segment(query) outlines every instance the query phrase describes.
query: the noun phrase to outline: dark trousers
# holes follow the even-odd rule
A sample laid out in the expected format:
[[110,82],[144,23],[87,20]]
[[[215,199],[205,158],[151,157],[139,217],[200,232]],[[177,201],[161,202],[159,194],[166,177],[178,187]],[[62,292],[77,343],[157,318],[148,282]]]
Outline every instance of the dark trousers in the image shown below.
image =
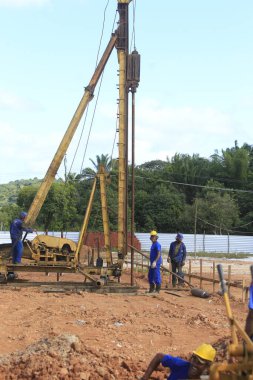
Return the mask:
[[23,254],[23,245],[22,240],[14,240],[13,238],[12,243],[12,260],[13,264],[21,263],[21,259]]
[[[174,262],[172,259],[171,263],[172,267],[172,272],[176,273],[179,276],[183,278],[184,278],[184,274],[182,270],[182,267],[181,263]],[[178,279],[178,284],[184,284],[184,282],[176,277],[176,276],[172,274],[172,285],[176,285]]]

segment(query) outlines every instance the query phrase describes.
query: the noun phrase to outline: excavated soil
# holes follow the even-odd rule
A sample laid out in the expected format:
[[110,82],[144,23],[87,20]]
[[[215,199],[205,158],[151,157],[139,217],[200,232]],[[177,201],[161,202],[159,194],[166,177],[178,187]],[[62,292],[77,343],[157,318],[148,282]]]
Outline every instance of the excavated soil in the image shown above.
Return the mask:
[[[97,294],[84,291],[75,291],[52,289],[48,293],[48,287],[27,288],[17,284],[12,287],[0,286],[0,318],[1,322],[0,335],[0,379],[30,379],[47,380],[56,379],[109,380],[140,379],[151,358],[158,352],[169,353],[187,358],[192,350],[204,342],[214,344],[218,350],[218,361],[226,356],[226,346],[229,341],[230,332],[223,299],[217,292],[206,299],[191,296],[188,287],[178,290],[168,288],[168,277],[163,276],[163,288],[159,295],[146,295],[148,285],[145,274],[135,274],[135,280],[139,288],[137,294]],[[231,305],[235,318],[244,326],[248,306],[241,301],[241,290],[232,289]],[[48,277],[42,274],[20,273],[20,277],[24,282],[28,280],[39,281],[55,281],[56,276],[52,274]],[[61,277],[60,281],[83,281],[82,276],[72,274]],[[165,379],[168,373],[161,368],[153,374],[152,379]],[[130,273],[125,273],[122,278],[122,284],[130,284]],[[203,283],[203,289],[211,291],[211,284]]]

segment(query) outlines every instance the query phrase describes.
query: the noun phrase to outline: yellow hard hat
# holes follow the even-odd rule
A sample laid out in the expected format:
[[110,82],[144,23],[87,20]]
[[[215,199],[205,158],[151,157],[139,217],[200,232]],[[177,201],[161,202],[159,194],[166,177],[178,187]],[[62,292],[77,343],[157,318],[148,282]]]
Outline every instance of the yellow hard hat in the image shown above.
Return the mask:
[[209,344],[206,344],[204,343],[198,347],[195,351],[193,351],[194,354],[203,359],[208,361],[213,362],[215,358],[216,354],[216,350]]
[[157,236],[157,231],[153,230],[150,232],[150,236]]

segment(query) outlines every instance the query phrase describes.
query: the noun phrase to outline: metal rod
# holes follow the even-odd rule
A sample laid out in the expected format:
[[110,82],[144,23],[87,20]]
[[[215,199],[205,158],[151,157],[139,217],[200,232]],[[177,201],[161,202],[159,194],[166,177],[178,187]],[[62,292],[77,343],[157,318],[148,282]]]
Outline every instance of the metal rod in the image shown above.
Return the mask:
[[[135,91],[132,91],[132,201],[131,208],[132,206],[131,213],[131,244],[133,247],[134,243],[134,238],[135,210]],[[133,287],[134,283],[134,274],[133,270],[134,262],[134,250],[135,249],[131,248],[131,284]]]

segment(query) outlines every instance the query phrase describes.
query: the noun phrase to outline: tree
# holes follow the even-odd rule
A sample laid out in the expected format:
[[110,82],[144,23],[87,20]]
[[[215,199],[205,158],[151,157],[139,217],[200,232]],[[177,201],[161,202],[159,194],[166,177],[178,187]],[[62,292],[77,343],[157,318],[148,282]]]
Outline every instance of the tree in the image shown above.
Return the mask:
[[108,154],[104,155],[103,153],[101,156],[97,155],[96,158],[96,162],[94,161],[90,158],[90,160],[94,166],[96,170],[96,174],[97,173],[101,164],[104,166],[106,172],[110,172],[112,165],[112,161]]
[[21,211],[21,210],[18,205],[14,204],[4,205],[0,210],[0,230],[5,230],[5,231],[9,230],[10,224],[13,219],[18,217]]
[[203,192],[203,198],[197,198],[197,204],[198,226],[202,231],[204,230],[207,232],[217,234],[221,234],[225,232],[229,232],[231,228],[239,223],[239,210],[238,205],[236,201],[231,194],[224,191],[220,191],[218,188],[222,188],[223,186],[217,182],[213,181],[209,181],[208,184],[209,187],[217,187],[217,190],[211,189],[209,191],[208,186]]

